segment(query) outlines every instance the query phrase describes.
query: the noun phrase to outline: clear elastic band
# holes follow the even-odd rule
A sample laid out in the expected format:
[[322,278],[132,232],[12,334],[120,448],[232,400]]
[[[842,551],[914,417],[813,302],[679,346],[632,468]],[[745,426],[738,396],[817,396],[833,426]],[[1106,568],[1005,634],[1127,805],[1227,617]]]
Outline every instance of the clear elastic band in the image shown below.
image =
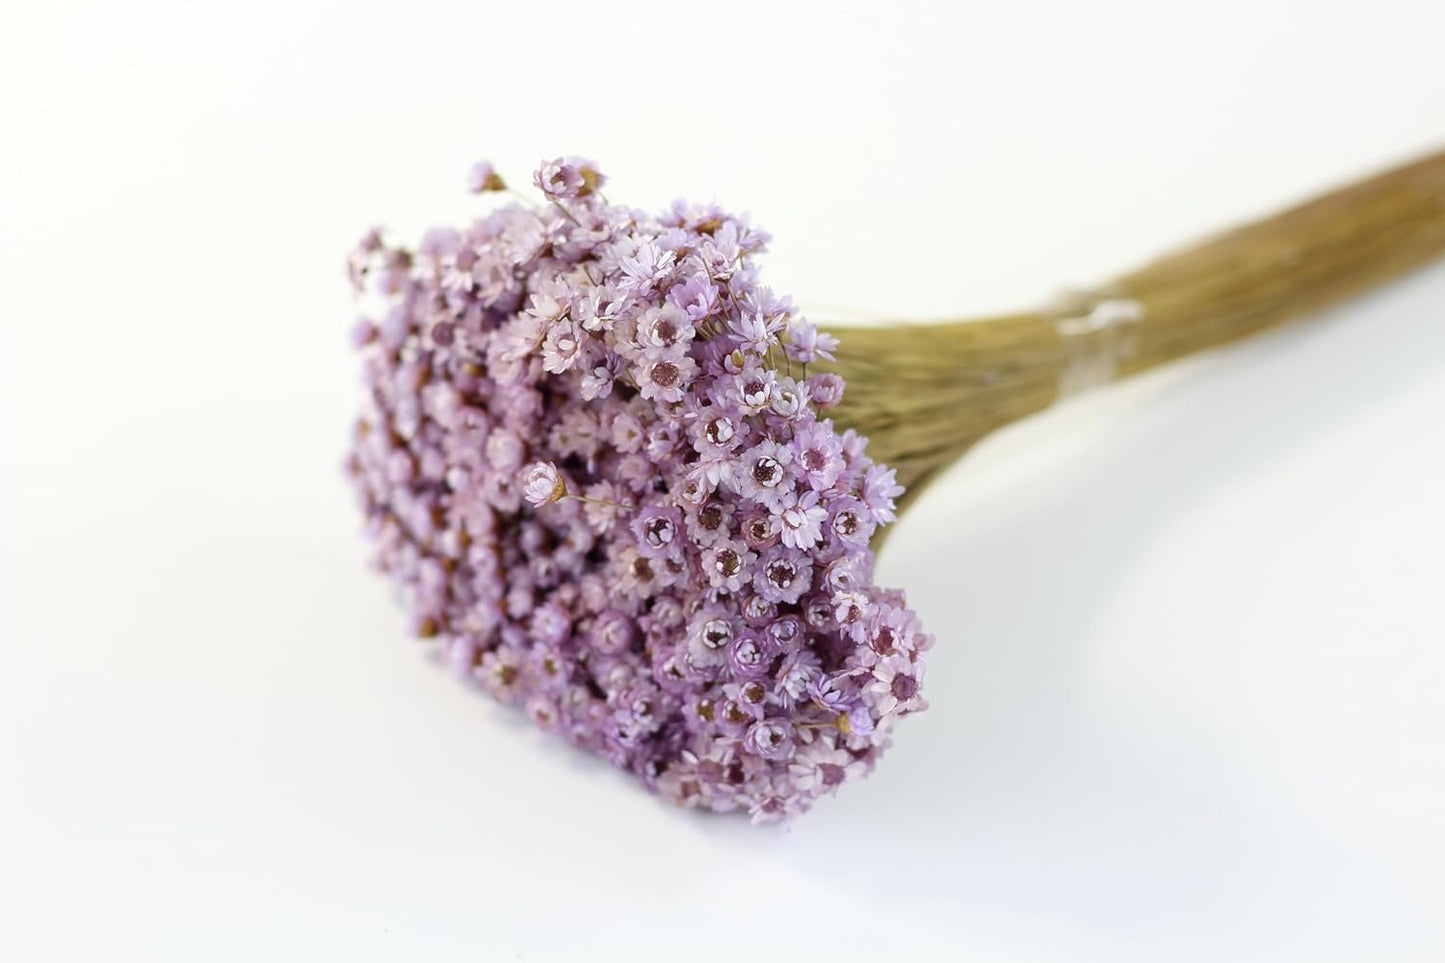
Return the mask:
[[1057,299],[1055,327],[1065,346],[1066,359],[1059,378],[1059,398],[1066,397],[1114,381],[1119,365],[1133,355],[1136,347],[1137,324],[1144,319],[1144,308],[1138,301],[1104,292],[1070,292]]

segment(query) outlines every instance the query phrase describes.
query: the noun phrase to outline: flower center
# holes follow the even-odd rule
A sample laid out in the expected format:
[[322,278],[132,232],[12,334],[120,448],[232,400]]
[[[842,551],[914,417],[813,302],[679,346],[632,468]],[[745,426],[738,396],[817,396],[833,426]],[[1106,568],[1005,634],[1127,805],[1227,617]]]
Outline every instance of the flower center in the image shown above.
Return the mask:
[[661,548],[671,544],[675,536],[675,529],[673,523],[668,518],[654,518],[645,524],[644,529],[648,544],[655,548]]
[[881,626],[874,635],[871,644],[873,649],[880,654],[889,654],[894,651],[894,632],[889,626]]
[[717,554],[716,567],[718,572],[728,577],[736,575],[741,567],[741,560],[737,552],[732,549],[725,549]]
[[900,701],[905,701],[913,697],[918,687],[916,679],[908,675],[896,675],[891,682],[890,690],[894,697]]
[[771,488],[776,486],[781,480],[781,464],[775,459],[766,455],[757,459],[754,465],[752,474],[755,482],[761,486]]
[[732,639],[732,631],[729,623],[721,619],[713,619],[704,624],[702,638],[705,646],[711,649],[717,649],[727,644]]
[[795,579],[797,575],[796,567],[785,561],[775,561],[768,568],[767,577],[774,586],[780,589],[787,589]]
[[735,436],[735,428],[731,420],[727,418],[715,418],[706,425],[704,433],[708,441],[715,445],[725,444]]
[[676,364],[664,361],[654,365],[651,370],[651,380],[660,387],[669,388],[676,386],[680,379],[680,371]]

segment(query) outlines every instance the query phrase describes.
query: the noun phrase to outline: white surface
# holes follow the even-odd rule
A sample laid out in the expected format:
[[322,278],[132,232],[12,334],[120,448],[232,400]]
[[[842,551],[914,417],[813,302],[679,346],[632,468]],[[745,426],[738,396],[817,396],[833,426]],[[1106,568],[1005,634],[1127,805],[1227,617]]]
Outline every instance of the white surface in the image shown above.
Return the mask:
[[652,205],[680,194],[748,209],[777,236],[767,276],[803,300],[921,316],[1012,307],[1103,276],[1192,236],[1445,141],[1440,3],[936,4],[787,5],[137,2],[8,4],[0,15],[0,441],[0,958],[15,960],[480,960],[531,959],[1440,960],[1445,953],[1442,545],[1445,541],[1445,270],[1439,269],[1303,327],[1081,401],[992,439],[923,502],[891,543],[883,565],[941,637],[929,676],[934,710],[908,724],[877,774],[785,832],[677,813],[458,685],[409,641],[383,582],[369,574],[339,465],[355,391],[342,254],[373,220],[409,233],[473,210],[461,189],[471,159],[489,155],[519,182],[543,154],[591,153],[614,177],[610,195]]

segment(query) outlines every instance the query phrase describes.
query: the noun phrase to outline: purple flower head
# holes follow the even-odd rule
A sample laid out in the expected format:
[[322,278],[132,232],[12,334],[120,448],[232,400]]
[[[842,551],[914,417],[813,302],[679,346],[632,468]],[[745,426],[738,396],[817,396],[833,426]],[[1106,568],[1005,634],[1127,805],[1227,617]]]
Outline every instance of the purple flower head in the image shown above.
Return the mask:
[[814,490],[821,492],[828,491],[836,482],[844,467],[841,443],[828,422],[813,422],[799,428],[794,436],[792,468],[796,476]]
[[873,668],[871,677],[864,691],[872,699],[876,712],[881,716],[902,714],[924,706],[920,693],[923,671],[922,664],[911,662],[905,655],[893,655],[879,661]]
[[795,319],[788,327],[787,354],[791,360],[806,364],[821,360],[833,360],[838,341],[834,336],[817,330],[816,326],[801,319]]
[[542,162],[533,178],[534,185],[547,197],[560,200],[584,197],[592,193],[605,182],[605,176],[600,173],[592,162],[581,158],[572,157],[555,159]]
[[800,494],[796,491],[787,492],[779,501],[777,515],[780,525],[780,535],[782,544],[803,550],[810,549],[822,541],[821,525],[828,511],[820,505],[818,492],[810,490]]
[[479,193],[506,190],[506,184],[490,162],[483,161],[473,165],[468,178],[468,189],[474,193]]
[[780,541],[782,524],[778,516],[763,508],[754,508],[741,522],[741,532],[747,544],[757,551],[762,551],[775,545]]
[[797,615],[791,614],[780,617],[769,624],[765,637],[772,651],[779,652],[792,651],[805,642],[806,632],[803,620]]
[[757,564],[754,579],[754,589],[763,597],[774,603],[796,603],[811,585],[813,566],[811,557],[799,550],[783,545],[778,545],[764,553]]
[[854,548],[861,548],[867,546],[876,527],[873,517],[863,504],[850,497],[840,497],[832,501],[827,527],[828,534],[842,545]]
[[718,589],[735,594],[746,584],[750,583],[752,576],[751,568],[757,557],[744,542],[724,541],[709,546],[702,552],[702,567],[709,584]]
[[862,498],[877,523],[889,523],[896,519],[894,500],[904,492],[903,487],[897,484],[894,470],[880,465],[875,465],[867,469]]
[[677,509],[661,506],[648,506],[637,512],[631,525],[639,549],[643,554],[653,558],[661,558],[681,550],[685,537],[681,514]]
[[609,609],[599,614],[593,622],[590,636],[593,647],[600,653],[610,656],[617,656],[629,650],[635,637],[635,627],[631,619],[621,612]]
[[634,375],[640,394],[644,399],[665,402],[676,402],[682,400],[688,387],[697,371],[697,363],[687,355],[662,354],[650,357],[634,368]]
[[754,723],[748,730],[744,738],[745,746],[759,757],[769,760],[781,760],[790,758],[793,747],[793,728],[787,722],[780,720],[767,720]]
[[725,661],[728,649],[737,635],[737,628],[729,617],[717,609],[703,609],[690,622],[687,637],[689,657],[692,664],[700,668],[719,665]]
[[504,202],[505,182],[489,164],[475,167],[467,186],[500,204],[467,229],[431,231],[414,251],[396,247],[374,230],[347,260],[348,276],[368,308],[355,328],[367,392],[347,463],[380,567],[405,589],[410,625],[488,694],[523,711],[539,726],[607,759],[681,805],[784,819],[871,769],[899,717],[922,709],[923,655],[931,642],[900,594],[874,585],[870,543],[878,527],[892,522],[901,490],[892,471],[867,456],[865,439],[819,415],[842,397],[842,378],[807,366],[828,361],[837,343],[760,282],[756,263],[768,236],[718,208],[678,205],[659,216],[609,203],[599,192],[605,180],[591,161],[568,156],[543,163],[532,180],[548,203],[536,208]]
[[689,538],[697,546],[705,549],[715,544],[729,539],[733,531],[731,520],[735,508],[731,503],[720,500],[708,500],[699,506],[689,517],[687,524]]
[[686,347],[693,339],[695,332],[690,319],[683,310],[669,303],[645,311],[636,326],[636,338],[638,346],[645,350],[649,349],[661,351]]
[[770,661],[765,643],[755,632],[747,631],[735,636],[728,648],[728,663],[735,678],[750,678],[764,675],[767,671]]
[[794,455],[791,449],[770,440],[763,440],[741,455],[737,476],[738,491],[746,498],[761,504],[771,506],[780,504],[782,497],[789,491],[790,481],[787,469]]
[[522,483],[524,497],[532,506],[539,506],[552,502],[559,501],[567,495],[567,487],[555,465],[549,462],[540,462],[533,465],[525,472]]

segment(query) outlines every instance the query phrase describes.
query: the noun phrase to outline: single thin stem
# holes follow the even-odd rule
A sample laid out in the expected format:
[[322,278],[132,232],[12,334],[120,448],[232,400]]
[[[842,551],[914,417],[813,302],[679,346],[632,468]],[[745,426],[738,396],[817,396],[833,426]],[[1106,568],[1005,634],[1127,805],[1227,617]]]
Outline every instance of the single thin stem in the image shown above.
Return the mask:
[[571,499],[586,503],[596,504],[610,507],[624,511],[635,511],[635,506],[619,503],[604,499],[600,499],[576,494],[569,491],[562,496],[562,499]]

